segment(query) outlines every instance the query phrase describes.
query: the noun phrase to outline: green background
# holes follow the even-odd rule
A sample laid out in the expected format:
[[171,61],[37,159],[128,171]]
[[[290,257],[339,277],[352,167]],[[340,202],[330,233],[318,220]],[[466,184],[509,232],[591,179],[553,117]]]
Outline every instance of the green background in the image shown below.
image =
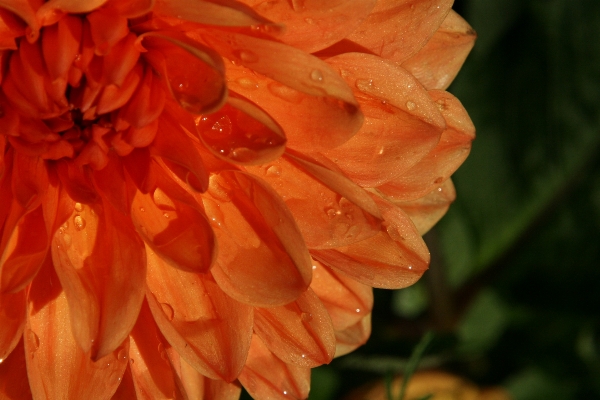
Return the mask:
[[470,157],[453,177],[459,197],[439,225],[425,236],[433,255],[431,268],[417,285],[400,291],[376,291],[372,338],[364,347],[313,371],[311,400],[340,399],[365,382],[383,377],[387,371],[401,371],[413,349],[427,329],[436,334],[420,365],[459,374],[482,386],[499,385],[509,390],[515,400],[600,399],[600,146],[600,0],[457,0],[454,7],[478,32],[477,44],[450,90],[464,103],[478,131]]

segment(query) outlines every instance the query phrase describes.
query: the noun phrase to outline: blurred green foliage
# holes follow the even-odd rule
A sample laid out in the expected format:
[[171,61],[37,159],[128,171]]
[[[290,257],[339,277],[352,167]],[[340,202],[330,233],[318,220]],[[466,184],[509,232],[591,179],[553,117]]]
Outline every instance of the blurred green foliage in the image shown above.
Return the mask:
[[421,365],[438,368],[464,376],[480,385],[499,385],[507,388],[516,400],[591,399],[600,397],[600,243],[600,0],[457,0],[454,7],[478,32],[477,44],[450,91],[460,98],[477,127],[477,137],[469,158],[453,178],[459,197],[446,216],[426,238],[434,256],[431,268],[415,287],[401,291],[377,291],[373,319],[373,335],[367,346],[314,371],[311,400],[338,399],[370,379],[380,379],[392,367],[402,372],[409,355],[426,330],[433,329],[437,334]]

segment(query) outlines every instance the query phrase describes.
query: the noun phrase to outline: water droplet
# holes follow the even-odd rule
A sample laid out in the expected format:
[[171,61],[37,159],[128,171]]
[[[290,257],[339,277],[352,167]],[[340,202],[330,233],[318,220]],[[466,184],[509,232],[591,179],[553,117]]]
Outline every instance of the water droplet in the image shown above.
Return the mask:
[[281,172],[281,168],[279,166],[273,165],[269,167],[266,172],[267,176],[273,176],[271,177],[280,176]]
[[325,212],[330,219],[331,219],[335,218],[338,212],[333,208],[327,208],[326,207]]
[[355,83],[355,85],[360,91],[368,93],[373,91],[374,85],[373,80],[371,79],[357,79]]
[[306,355],[304,354],[301,355],[302,358],[306,358]]
[[292,0],[292,6],[294,10],[295,11],[299,11],[305,8],[305,0]]
[[443,177],[439,177],[435,179],[434,182],[435,184],[439,184],[443,182]]
[[170,214],[166,212],[164,212],[163,215],[164,218],[168,219],[170,218]]
[[283,392],[284,395],[287,395],[287,391],[285,389]]
[[64,234],[63,236],[63,240],[64,244],[68,247],[70,247],[72,243],[72,239],[71,235],[67,234]]
[[237,83],[244,88],[250,90],[254,90],[259,88],[259,86],[257,82],[249,78],[245,77],[236,80]]
[[1,363],[5,360],[1,358],[0,358],[0,364],[3,364]]
[[315,23],[314,19],[310,18],[305,18],[305,22],[310,25],[314,25]]
[[248,50],[241,50],[235,52],[236,56],[242,61],[246,63],[253,63],[258,61],[259,59],[258,55]]
[[140,212],[145,212],[145,209],[142,207],[140,207],[139,211],[140,209]]
[[407,101],[406,104],[407,109],[411,111],[415,109],[416,108],[416,104],[415,103],[411,101]]
[[312,314],[310,313],[303,312],[301,315],[301,320],[306,323],[311,322],[313,318]]
[[413,266],[411,265],[409,265],[408,268],[410,270],[412,270]]
[[123,348],[121,348],[118,352],[117,356],[117,360],[126,360],[128,356],[128,352]]
[[271,82],[267,87],[270,92],[275,96],[285,101],[296,104],[300,103],[303,99],[303,95],[299,92],[289,87],[284,85],[277,82]]
[[355,312],[356,311],[358,313],[362,312],[361,311],[361,309],[360,308],[356,308]]
[[40,345],[40,340],[37,334],[30,329],[28,329],[27,332],[27,337],[28,343],[30,347],[31,353],[33,353],[37,351]]
[[381,147],[378,153],[380,155],[382,155],[384,152],[384,147]]
[[312,265],[312,269],[314,270],[318,268],[317,267],[316,265]]
[[132,358],[130,358],[130,363],[133,364],[135,363],[135,360]]
[[318,82],[322,82],[323,80],[323,74],[320,70],[316,69],[311,72],[310,76],[312,80]]
[[162,359],[166,362],[170,361],[168,359],[168,357],[166,351],[163,344],[161,343],[159,343],[157,349]]
[[169,321],[172,321],[174,317],[174,310],[172,306],[170,304],[166,303],[162,303],[160,304],[163,311],[167,317]]
[[77,202],[78,203],[75,203],[74,207],[75,211],[79,212],[83,211],[83,206],[82,204]]
[[86,222],[81,215],[75,215],[73,218],[73,222],[75,226],[76,230],[80,231],[84,229],[86,225]]

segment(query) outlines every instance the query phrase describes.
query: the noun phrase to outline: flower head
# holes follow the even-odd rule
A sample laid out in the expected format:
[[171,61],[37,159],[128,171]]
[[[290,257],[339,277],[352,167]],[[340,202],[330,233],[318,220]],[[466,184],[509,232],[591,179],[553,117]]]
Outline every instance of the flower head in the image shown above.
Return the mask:
[[441,217],[455,196],[449,177],[467,156],[475,130],[459,101],[445,91],[472,46],[474,34],[446,0],[334,0],[330,1],[186,0],[8,0],[0,2],[0,327],[0,393],[10,398],[237,398],[242,384],[255,398],[306,398],[309,390],[310,369],[358,347],[370,336],[371,287],[398,288],[413,284],[427,268],[429,255],[420,236]]

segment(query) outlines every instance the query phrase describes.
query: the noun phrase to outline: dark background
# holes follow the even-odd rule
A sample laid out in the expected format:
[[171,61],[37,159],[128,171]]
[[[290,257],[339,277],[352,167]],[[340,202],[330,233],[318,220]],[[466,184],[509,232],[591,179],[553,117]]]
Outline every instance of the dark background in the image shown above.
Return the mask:
[[433,256],[431,268],[415,286],[399,291],[376,291],[372,338],[364,347],[313,371],[311,400],[339,399],[368,380],[381,379],[387,371],[400,371],[424,332],[430,329],[437,334],[420,364],[461,375],[482,386],[499,385],[507,389],[516,400],[600,399],[600,132],[600,0],[457,0],[454,7],[478,32],[477,44],[450,90],[464,103],[478,131],[470,157],[453,177],[459,196],[444,219],[426,237]]

